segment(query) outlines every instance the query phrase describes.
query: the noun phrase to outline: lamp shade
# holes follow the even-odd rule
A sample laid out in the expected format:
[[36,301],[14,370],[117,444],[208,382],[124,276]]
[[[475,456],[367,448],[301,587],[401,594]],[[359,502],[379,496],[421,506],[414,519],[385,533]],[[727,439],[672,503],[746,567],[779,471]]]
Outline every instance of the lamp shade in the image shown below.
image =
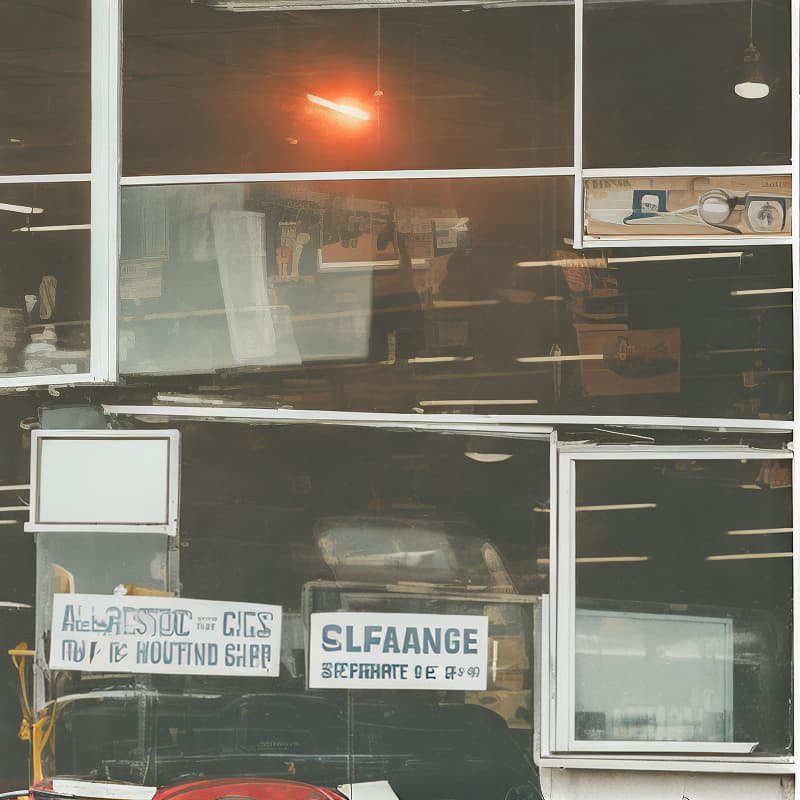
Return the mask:
[[766,97],[769,93],[769,86],[766,80],[760,59],[760,52],[758,48],[751,45],[744,50],[744,58],[734,90],[737,95],[745,99],[760,99]]

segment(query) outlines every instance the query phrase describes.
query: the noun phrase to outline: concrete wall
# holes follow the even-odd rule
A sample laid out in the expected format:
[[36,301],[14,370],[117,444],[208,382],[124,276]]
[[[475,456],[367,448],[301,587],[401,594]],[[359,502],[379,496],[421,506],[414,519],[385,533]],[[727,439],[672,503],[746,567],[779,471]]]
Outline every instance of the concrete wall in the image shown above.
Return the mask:
[[558,769],[542,769],[541,784],[546,800],[795,800],[794,776],[765,775],[711,774],[676,772],[656,773],[652,772]]

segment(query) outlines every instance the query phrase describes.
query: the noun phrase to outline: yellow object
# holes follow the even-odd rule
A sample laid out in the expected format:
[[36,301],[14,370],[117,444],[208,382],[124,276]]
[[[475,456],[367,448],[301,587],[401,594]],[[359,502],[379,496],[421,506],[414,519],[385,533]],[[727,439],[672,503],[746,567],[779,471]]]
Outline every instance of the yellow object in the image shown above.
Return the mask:
[[21,693],[21,701],[22,719],[18,735],[20,739],[31,743],[33,777],[33,781],[37,782],[43,779],[42,764],[41,759],[44,748],[50,739],[54,729],[57,713],[57,707],[54,703],[51,710],[40,719],[36,720],[29,698],[26,671],[26,659],[33,659],[35,651],[28,648],[27,642],[22,642],[8,651],[14,666],[18,673]]
[[127,595],[138,596],[172,597],[176,596],[175,591],[166,591],[148,588],[132,584],[123,584]]

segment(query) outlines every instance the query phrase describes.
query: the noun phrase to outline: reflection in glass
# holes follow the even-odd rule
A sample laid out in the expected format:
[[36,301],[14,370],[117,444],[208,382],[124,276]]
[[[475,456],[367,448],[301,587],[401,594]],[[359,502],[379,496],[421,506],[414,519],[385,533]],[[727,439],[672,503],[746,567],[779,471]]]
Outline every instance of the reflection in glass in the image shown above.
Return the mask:
[[[578,701],[582,710],[576,712],[579,738],[631,741],[684,742],[733,742],[733,625],[730,619],[712,617],[577,609],[576,614],[576,685],[580,686]],[[740,752],[748,752],[757,743],[744,743]]]
[[650,744],[652,749],[702,752],[704,744],[713,752],[791,754],[791,580],[791,460],[576,462],[576,498],[575,735],[579,742],[633,742]]
[[0,375],[70,375],[89,372],[90,251],[89,210],[89,188],[88,184],[58,184],[0,185],[0,255],[3,261],[0,276]]
[[585,181],[585,232],[588,237],[603,239],[619,237],[656,238],[711,236],[780,234],[786,236],[791,234],[791,178],[787,176],[725,176],[721,177],[669,177],[589,179]]
[[0,69],[0,108],[3,114],[0,129],[0,174],[80,173],[90,171],[90,0],[7,0],[3,4],[0,32],[0,51],[4,54]]
[[588,167],[626,167],[789,164],[790,160],[790,0],[755,3],[753,24],[770,93],[761,99],[745,99],[734,92],[735,78],[742,65],[742,51],[748,41],[748,4],[744,2],[719,3],[708,0],[677,4],[659,0],[624,5],[590,0],[586,3],[583,64],[584,96],[584,165]]
[[[532,598],[515,595],[483,597],[477,587],[471,588],[471,597],[446,596],[442,586],[436,584],[436,597],[413,588],[423,581],[407,581],[404,588],[415,590],[403,595],[400,582],[390,594],[377,592],[367,584],[347,584],[344,588],[324,582],[307,585],[307,605],[311,613],[329,611],[474,615],[488,617],[490,660],[486,690],[457,693],[435,700],[431,692],[354,691],[351,696],[355,754],[353,782],[388,780],[397,797],[449,797],[470,795],[493,796],[501,783],[518,797],[539,800],[539,787],[529,768],[533,652],[530,633],[534,627]],[[414,770],[402,761],[414,752]]]
[[316,526],[317,544],[325,561],[339,580],[358,580],[370,575],[374,579],[383,572],[387,578],[396,578],[406,570],[409,580],[422,581],[457,587],[483,588],[498,592],[513,591],[512,582],[495,547],[479,531],[462,521],[415,521],[401,518],[346,517],[321,519]]
[[572,226],[570,181],[562,178],[506,178],[500,179],[322,182],[129,187],[123,189],[120,342],[121,372],[161,386],[159,376],[182,375],[180,391],[225,391],[255,404],[286,404],[303,408],[400,412],[472,411],[646,414],[786,419],[792,409],[791,260],[789,247],[699,248],[649,251],[628,248],[584,256],[563,244]]
[[[383,781],[403,800],[444,800],[466,794],[469,783],[489,800],[537,800],[541,797],[532,758],[534,596],[547,591],[548,515],[532,511],[545,505],[549,495],[549,450],[547,442],[319,426],[281,427],[180,422],[183,449],[181,511],[180,585],[182,597],[280,604],[283,609],[280,676],[276,678],[251,678],[45,672],[47,700],[60,699],[54,746],[47,754],[49,772],[162,786],[207,778],[281,779],[335,790],[348,782]],[[310,613],[340,610],[424,614],[472,614],[488,617],[487,690],[374,692],[306,689],[306,633]],[[49,592],[49,567],[56,562],[73,575],[75,590],[108,593],[119,583],[160,587],[147,576],[163,576],[164,536],[140,536],[52,534],[40,554],[40,592]],[[466,455],[482,447],[509,456],[499,463],[477,462]],[[43,613],[39,631],[50,626]],[[430,568],[416,569],[417,558]]]
[[132,0],[124,5],[123,142],[124,174],[271,172],[376,169],[561,166],[572,162],[573,9],[570,4],[528,3],[521,7],[395,8],[321,11],[253,10],[243,15],[213,0]]

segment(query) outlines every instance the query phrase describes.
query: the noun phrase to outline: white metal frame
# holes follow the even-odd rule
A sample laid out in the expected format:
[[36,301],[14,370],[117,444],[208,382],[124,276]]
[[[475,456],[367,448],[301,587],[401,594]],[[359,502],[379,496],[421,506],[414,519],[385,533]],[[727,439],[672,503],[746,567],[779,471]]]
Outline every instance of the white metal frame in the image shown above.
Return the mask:
[[298,410],[291,408],[251,408],[210,403],[193,405],[176,404],[132,405],[103,404],[104,413],[111,416],[128,416],[138,418],[184,418],[231,421],[242,420],[281,423],[292,423],[402,427],[417,429],[481,430],[504,431],[516,434],[531,430],[548,434],[557,425],[590,427],[712,431],[730,433],[791,435],[795,427],[793,421],[673,417],[586,415],[538,415],[422,414],[405,414]]
[[92,0],[92,111],[91,296],[91,380],[98,382],[108,382],[117,380],[117,331],[119,226],[121,143],[121,0]]
[[[112,535],[116,533],[141,533],[164,534],[174,537],[178,534],[180,491],[180,433],[176,430],[158,430],[152,431],[130,430],[75,430],[36,429],[31,432],[30,501],[30,518],[24,527],[26,532],[43,533],[66,533],[98,531]],[[48,441],[59,440],[81,441],[92,440],[127,440],[139,440],[164,441],[167,445],[167,503],[164,509],[164,523],[111,523],[102,521],[80,522],[45,522],[40,519],[42,444]]]
[[693,771],[718,771],[792,774],[795,768],[795,759],[791,757],[746,756],[733,754],[730,748],[690,743],[677,747],[671,744],[668,752],[662,745],[634,741],[596,743],[577,740],[575,736],[574,693],[575,667],[575,464],[580,461],[681,460],[793,459],[793,450],[755,448],[742,446],[605,445],[563,444],[558,445],[556,479],[550,478],[553,489],[551,515],[551,539],[556,541],[550,552],[551,577],[548,628],[551,651],[542,653],[541,715],[542,723],[539,762],[541,766],[605,769],[659,769]]

